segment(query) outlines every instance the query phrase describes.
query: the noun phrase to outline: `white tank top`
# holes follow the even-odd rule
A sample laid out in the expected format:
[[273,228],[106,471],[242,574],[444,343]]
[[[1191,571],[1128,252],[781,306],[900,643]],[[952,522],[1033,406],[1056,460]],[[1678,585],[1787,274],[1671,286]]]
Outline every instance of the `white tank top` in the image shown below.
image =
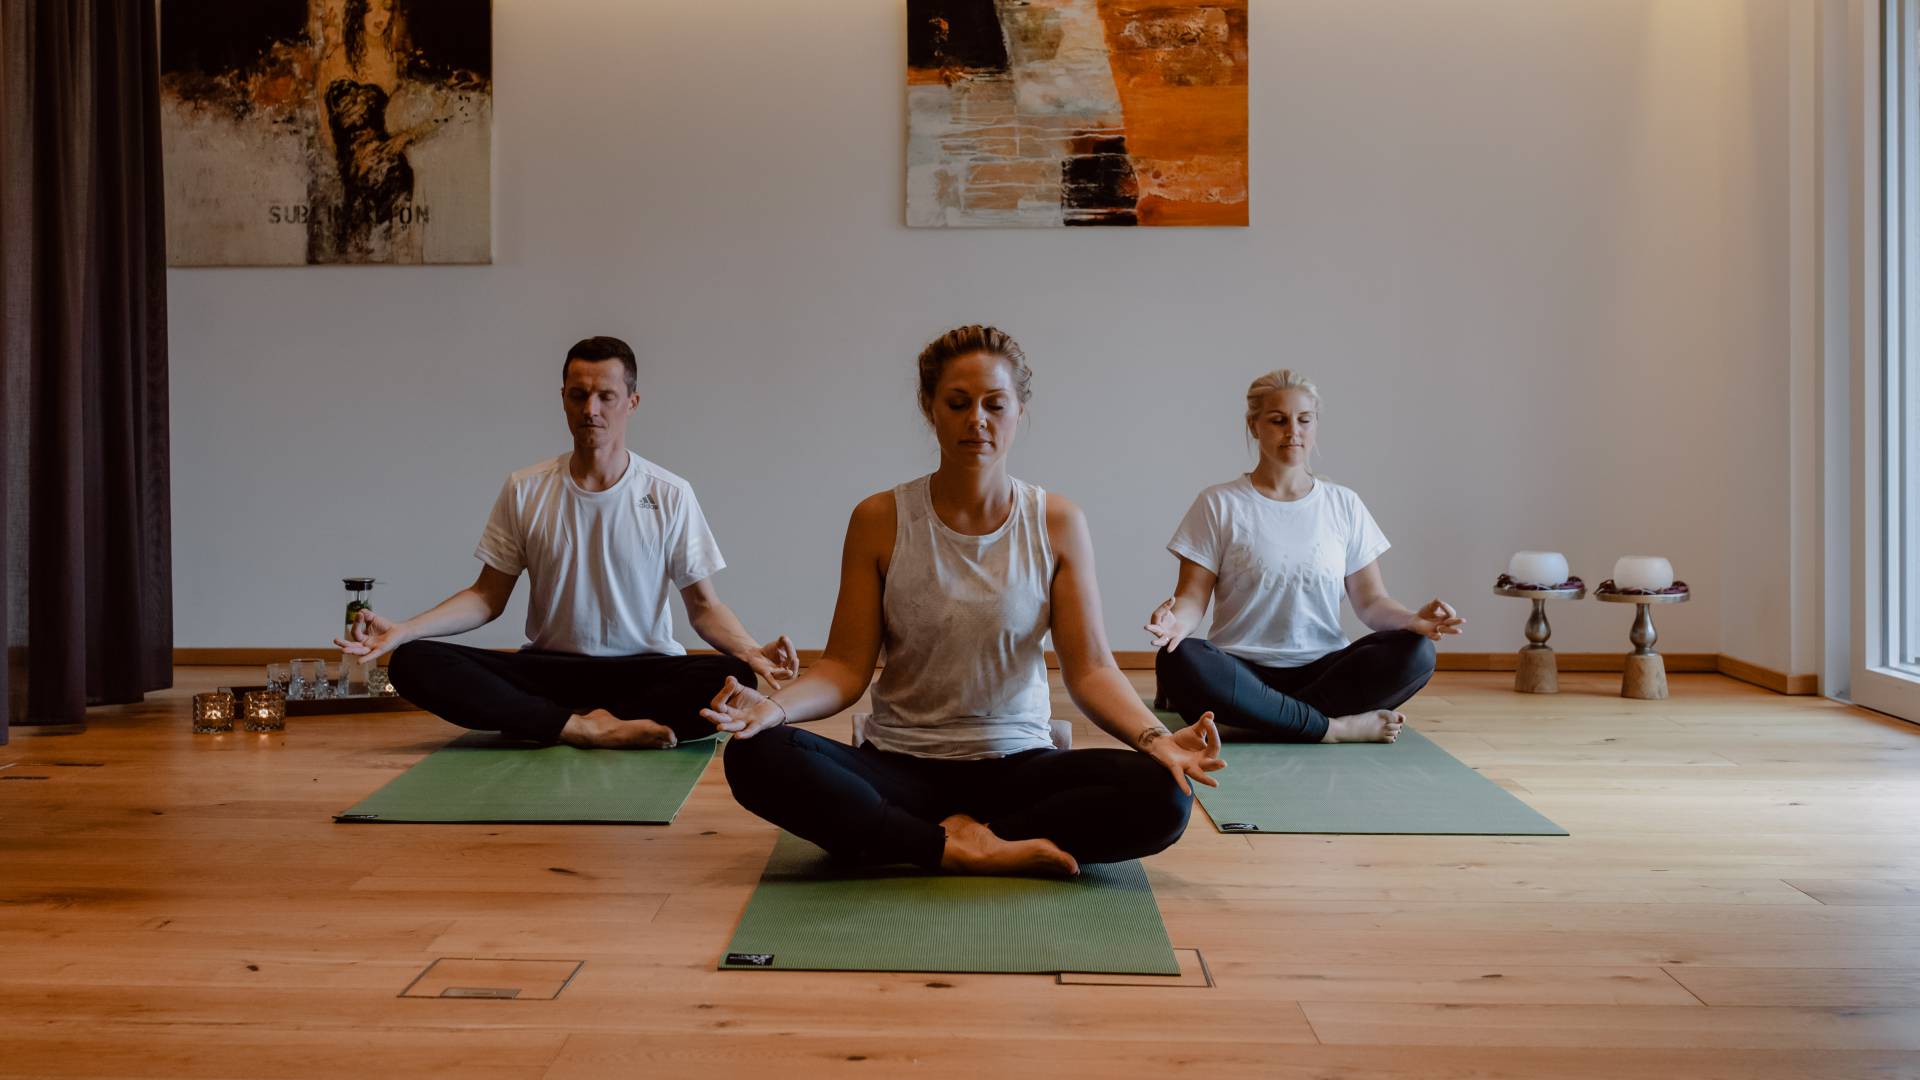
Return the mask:
[[941,522],[931,507],[928,476],[895,487],[897,529],[883,594],[885,664],[873,689],[873,713],[865,728],[866,739],[878,749],[929,758],[983,759],[1051,746],[1051,703],[1044,653],[1049,627],[1053,559],[1045,525],[1045,490],[1015,479],[1010,517],[998,530],[983,536],[962,535]]

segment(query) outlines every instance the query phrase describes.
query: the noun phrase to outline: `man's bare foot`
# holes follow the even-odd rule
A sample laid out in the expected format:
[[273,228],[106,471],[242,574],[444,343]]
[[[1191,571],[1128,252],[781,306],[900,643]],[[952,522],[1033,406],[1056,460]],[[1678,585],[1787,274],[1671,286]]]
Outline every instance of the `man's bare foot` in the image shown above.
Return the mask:
[[1404,715],[1390,709],[1369,712],[1330,718],[1327,732],[1321,741],[1325,743],[1356,742],[1395,742],[1405,720]]
[[997,836],[984,824],[966,815],[956,813],[940,822],[947,836],[941,864],[942,869],[955,873],[1036,875],[1043,876],[1073,876],[1079,873],[1077,862],[1059,846],[1047,839],[1008,841]]
[[677,745],[677,739],[671,729],[647,719],[622,720],[603,708],[571,716],[560,734],[560,741],[569,745],[585,748],[636,749],[652,749],[671,748]]

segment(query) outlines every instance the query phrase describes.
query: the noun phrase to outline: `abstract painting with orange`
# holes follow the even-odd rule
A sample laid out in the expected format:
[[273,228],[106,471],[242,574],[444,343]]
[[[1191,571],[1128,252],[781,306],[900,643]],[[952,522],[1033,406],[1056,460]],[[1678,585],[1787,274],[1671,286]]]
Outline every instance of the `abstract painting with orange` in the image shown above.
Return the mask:
[[908,0],[908,104],[907,221],[911,226],[1245,226],[1248,222],[1247,0]]

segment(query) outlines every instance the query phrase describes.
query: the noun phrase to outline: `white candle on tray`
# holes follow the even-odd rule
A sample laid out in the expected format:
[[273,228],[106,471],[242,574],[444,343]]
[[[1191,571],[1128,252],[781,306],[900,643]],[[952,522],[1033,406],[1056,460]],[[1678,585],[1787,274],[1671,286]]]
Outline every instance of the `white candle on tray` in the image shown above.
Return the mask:
[[1675,581],[1670,561],[1665,558],[1650,556],[1623,556],[1614,564],[1613,579],[1615,587],[1622,590],[1633,589],[1649,591],[1658,591],[1670,587]]
[[1517,584],[1550,587],[1568,580],[1569,568],[1567,560],[1563,554],[1556,552],[1524,551],[1514,554],[1510,560],[1507,573]]

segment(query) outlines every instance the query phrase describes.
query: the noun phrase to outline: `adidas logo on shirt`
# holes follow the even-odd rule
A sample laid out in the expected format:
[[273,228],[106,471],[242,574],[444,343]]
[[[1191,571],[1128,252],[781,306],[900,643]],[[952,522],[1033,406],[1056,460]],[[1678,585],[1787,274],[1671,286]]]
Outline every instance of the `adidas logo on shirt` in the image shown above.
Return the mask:
[[640,509],[657,510],[660,508],[658,502],[651,493],[643,493],[637,501],[637,505]]

